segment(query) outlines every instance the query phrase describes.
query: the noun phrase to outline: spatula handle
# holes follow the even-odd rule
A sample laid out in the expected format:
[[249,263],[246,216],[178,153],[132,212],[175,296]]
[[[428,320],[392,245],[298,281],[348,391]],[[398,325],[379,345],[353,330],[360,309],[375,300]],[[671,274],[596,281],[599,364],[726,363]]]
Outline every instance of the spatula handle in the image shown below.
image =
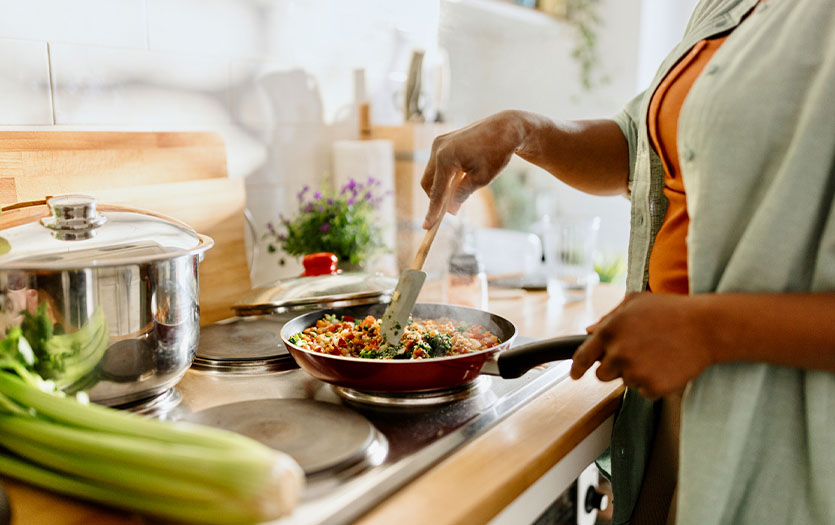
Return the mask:
[[442,213],[436,222],[427,231],[411,265],[410,268],[414,270],[421,270],[425,262],[427,256],[444,216],[448,209],[454,191],[462,179],[465,173],[461,170],[453,177],[445,191],[441,207]]

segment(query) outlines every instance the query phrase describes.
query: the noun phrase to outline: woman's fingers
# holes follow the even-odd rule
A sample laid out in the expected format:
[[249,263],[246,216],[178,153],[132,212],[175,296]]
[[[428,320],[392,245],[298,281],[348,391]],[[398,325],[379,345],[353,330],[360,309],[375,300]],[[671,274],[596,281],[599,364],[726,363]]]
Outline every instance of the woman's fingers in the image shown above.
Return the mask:
[[429,229],[438,221],[442,220],[445,210],[443,209],[447,201],[447,194],[458,190],[450,187],[457,175],[461,172],[460,168],[447,165],[436,165],[433,183],[429,193],[430,201],[429,208],[424,223],[424,228]]
[[453,193],[449,204],[448,213],[456,216],[462,205],[470,195],[484,185],[478,181],[482,176],[478,169],[474,169],[467,172],[456,187],[452,189]]
[[573,356],[573,361],[570,374],[573,379],[578,379],[582,377],[588,369],[592,366],[595,361],[602,359],[605,354],[605,349],[602,338],[591,335],[575,352]]
[[[598,379],[605,382],[614,380],[622,376],[622,367],[617,362],[617,360],[610,358],[604,358],[596,371],[596,375]],[[624,375],[624,380],[626,383],[626,378]]]

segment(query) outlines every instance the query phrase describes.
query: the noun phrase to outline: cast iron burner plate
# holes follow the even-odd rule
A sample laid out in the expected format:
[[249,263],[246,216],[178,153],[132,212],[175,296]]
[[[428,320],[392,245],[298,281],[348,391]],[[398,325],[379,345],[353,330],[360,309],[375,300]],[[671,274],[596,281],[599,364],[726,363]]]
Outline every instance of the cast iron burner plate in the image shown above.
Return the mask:
[[282,321],[269,317],[242,317],[215,323],[201,328],[197,357],[209,360],[219,361],[242,360],[257,360],[275,357],[281,355],[289,355],[280,338],[280,330],[283,325]]
[[199,344],[192,367],[198,370],[219,373],[265,373],[282,371],[298,367],[280,339],[280,331],[283,325],[283,321],[273,316],[253,316],[228,319],[205,327],[201,329]]
[[308,476],[327,471],[340,471],[381,455],[381,450],[386,448],[385,439],[370,422],[360,415],[342,406],[308,399],[263,399],[220,405],[196,412],[185,417],[189,421],[229,430],[245,435],[275,449],[286,453],[295,459]]

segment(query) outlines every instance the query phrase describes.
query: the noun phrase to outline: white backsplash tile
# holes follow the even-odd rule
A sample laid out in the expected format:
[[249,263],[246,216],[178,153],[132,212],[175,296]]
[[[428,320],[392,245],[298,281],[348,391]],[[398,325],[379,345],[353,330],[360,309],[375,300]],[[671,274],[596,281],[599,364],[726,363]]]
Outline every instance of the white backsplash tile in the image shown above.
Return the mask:
[[146,45],[146,31],[145,0],[0,0],[0,36],[5,37],[62,42],[136,48],[144,49]]
[[[353,101],[353,68],[363,68],[366,72],[366,81],[370,95],[374,96],[389,80],[388,75],[397,71],[405,73],[413,47],[431,50],[436,45],[440,4],[439,0],[353,0],[346,2],[327,0],[308,0],[301,2],[290,0],[278,0],[265,4],[270,7],[264,14],[268,28],[266,50],[270,56],[279,57],[288,64],[305,70],[317,80],[323,103],[324,117],[327,123],[334,123],[347,116],[346,109]],[[398,45],[399,35],[408,35],[402,46]],[[389,104],[391,97],[387,93],[386,100],[377,105]]]
[[0,39],[0,125],[36,125],[53,123],[50,96],[49,68],[47,44],[43,42],[37,42],[7,39]]
[[187,52],[226,56],[251,57],[262,56],[265,52],[266,29],[263,14],[265,3],[246,0],[147,0],[149,45],[152,50]]
[[61,44],[51,45],[55,115],[56,124],[104,124],[113,123],[158,125],[185,124],[231,124],[228,96],[228,60],[211,57],[101,48]]

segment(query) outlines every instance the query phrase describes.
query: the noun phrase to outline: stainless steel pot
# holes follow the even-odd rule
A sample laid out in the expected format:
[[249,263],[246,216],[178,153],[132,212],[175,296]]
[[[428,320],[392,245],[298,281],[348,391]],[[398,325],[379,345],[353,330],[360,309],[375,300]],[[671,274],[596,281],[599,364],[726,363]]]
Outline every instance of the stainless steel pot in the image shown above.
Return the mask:
[[7,252],[0,255],[0,331],[5,334],[12,326],[22,326],[38,359],[36,366],[42,376],[51,379],[67,391],[86,390],[92,401],[108,405],[121,405],[152,397],[174,385],[189,368],[197,347],[199,335],[199,293],[198,264],[214,241],[177,221],[148,212],[114,206],[98,206],[94,198],[81,195],[52,197],[45,202],[21,203],[4,208],[0,220],[0,236],[8,242]]

